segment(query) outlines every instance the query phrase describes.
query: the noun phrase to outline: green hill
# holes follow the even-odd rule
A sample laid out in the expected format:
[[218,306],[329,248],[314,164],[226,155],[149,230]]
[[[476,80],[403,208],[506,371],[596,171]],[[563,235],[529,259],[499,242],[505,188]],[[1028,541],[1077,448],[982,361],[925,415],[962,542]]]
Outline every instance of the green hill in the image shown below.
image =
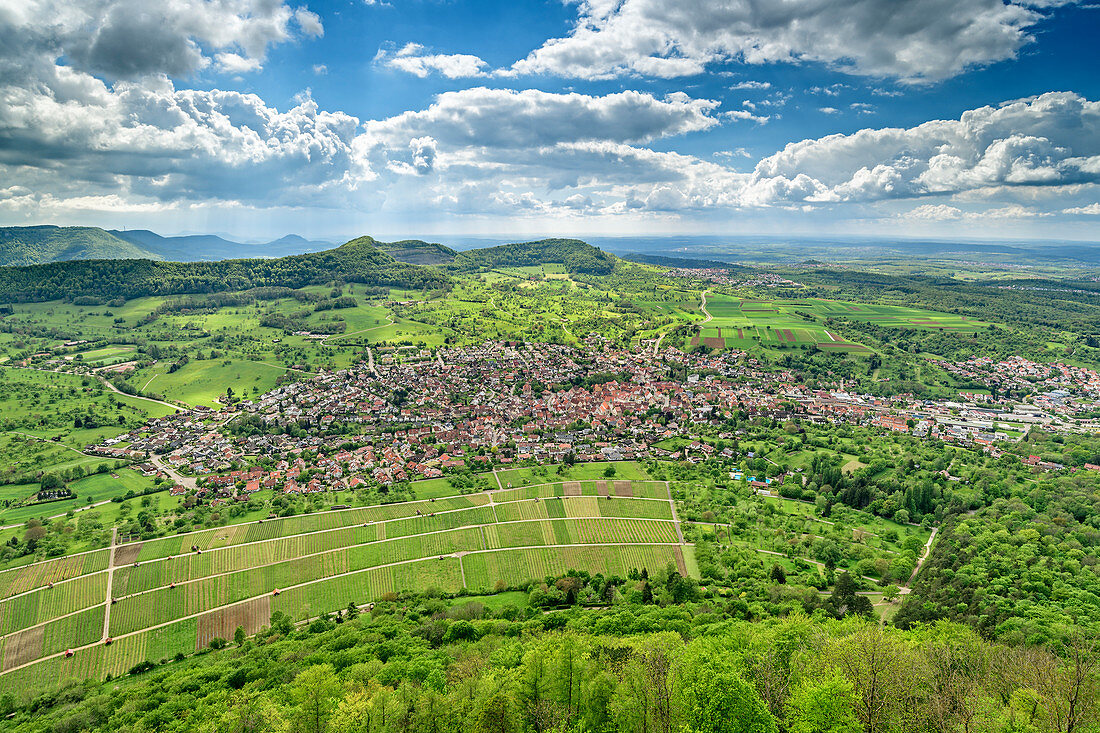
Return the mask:
[[21,267],[0,267],[0,302],[23,302],[87,296],[105,298],[205,293],[239,290],[264,286],[301,287],[339,279],[371,285],[417,288],[440,286],[448,279],[437,270],[400,262],[379,248],[371,237],[360,237],[334,249],[273,259],[246,259],[186,263],[153,261],[149,259],[106,259],[59,262]]
[[388,253],[400,262],[422,265],[431,265],[448,264],[454,261],[457,255],[456,251],[441,244],[427,242],[419,240],[403,240],[397,242],[387,243],[375,242],[378,248]]
[[0,228],[0,266],[18,266],[75,260],[118,259],[162,259],[158,254],[134,242],[125,240],[97,227],[63,227],[46,225],[40,226]]
[[613,269],[617,258],[580,240],[572,239],[553,238],[523,243],[516,243],[458,253],[450,268],[459,271],[540,265],[547,263],[563,263],[570,273],[609,274]]

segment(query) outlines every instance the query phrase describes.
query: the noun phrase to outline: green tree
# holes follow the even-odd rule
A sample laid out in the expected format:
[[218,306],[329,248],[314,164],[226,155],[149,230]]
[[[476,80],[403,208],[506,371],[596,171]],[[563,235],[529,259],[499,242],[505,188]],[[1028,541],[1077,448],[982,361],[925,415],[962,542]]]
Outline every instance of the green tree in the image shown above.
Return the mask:
[[819,682],[800,685],[793,692],[787,702],[786,709],[787,728],[790,733],[860,733],[862,728],[855,714],[855,698],[851,683],[841,676],[837,675]]
[[776,722],[754,686],[740,677],[733,664],[734,655],[731,651],[706,642],[696,642],[689,649],[679,669],[680,692],[684,722],[692,733],[777,733]]
[[309,666],[296,676],[290,688],[290,697],[296,708],[296,716],[299,730],[305,733],[325,733],[328,729],[329,718],[334,707],[334,700],[341,690],[333,668],[328,664]]

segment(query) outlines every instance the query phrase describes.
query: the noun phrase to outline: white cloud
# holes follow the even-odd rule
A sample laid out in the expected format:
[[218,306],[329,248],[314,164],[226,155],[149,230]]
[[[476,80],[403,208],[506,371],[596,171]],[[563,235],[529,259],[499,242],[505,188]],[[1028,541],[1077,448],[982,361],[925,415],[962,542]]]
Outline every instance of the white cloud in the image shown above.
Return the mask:
[[827,106],[819,108],[819,111],[825,114],[833,115],[839,113],[838,109],[834,107]]
[[[733,110],[722,113],[724,116],[730,119],[748,121],[752,121],[760,124],[764,124],[768,122],[771,117],[765,116],[757,115],[747,110]],[[756,106],[746,102],[745,106],[754,107]]]
[[1083,206],[1066,208],[1062,210],[1062,213],[1070,215],[1095,215],[1100,216],[1100,203],[1093,203]]
[[925,204],[900,214],[901,218],[912,220],[929,221],[959,221],[978,222],[992,220],[1010,220],[1031,219],[1052,216],[1050,212],[1043,212],[1016,204],[977,211],[966,211],[954,206],[943,204]]
[[282,0],[89,0],[74,3],[67,0],[19,0],[15,9],[0,12],[0,60],[28,75],[42,73],[43,65],[63,56],[73,69],[93,73],[111,79],[135,79],[152,75],[187,76],[205,69],[217,58],[221,67],[233,73],[256,69],[262,64],[269,47],[301,35],[314,38],[324,32],[319,16],[303,8],[292,8]]
[[225,73],[234,74],[240,74],[262,70],[262,64],[256,59],[243,57],[235,53],[229,52],[216,53],[215,59],[219,70]]
[[758,203],[784,204],[810,202],[865,201],[1029,186],[1052,187],[1100,181],[1100,104],[1071,93],[1048,93],[1038,97],[965,112],[958,120],[936,120],[911,128],[866,129],[849,135],[834,135],[793,143],[758,163],[746,199]]
[[377,63],[412,74],[423,79],[433,73],[437,73],[449,79],[478,77],[487,76],[487,63],[477,56],[465,54],[423,54],[424,46],[414,43],[409,43],[395,52],[380,50],[375,59]]
[[750,80],[737,83],[729,87],[730,90],[766,90],[771,88],[771,83]]
[[476,87],[442,94],[426,110],[406,112],[385,120],[366,123],[367,137],[385,143],[395,139],[407,140],[429,134],[444,145],[495,148],[537,147],[564,142],[595,141],[644,142],[675,135],[706,130],[719,123],[713,113],[719,104],[715,101],[691,98],[681,92],[659,99],[647,93],[628,91],[600,96],[590,96],[577,93],[557,94],[531,89],[521,91]]
[[295,10],[294,17],[303,34],[309,37],[315,38],[323,36],[324,32],[323,26],[319,16],[315,13],[303,8],[299,8]]
[[1032,39],[1028,30],[1045,17],[1035,4],[992,0],[858,0],[825,3],[820,0],[792,0],[781,3],[761,3],[748,0],[717,0],[675,4],[662,0],[579,0],[577,23],[568,37],[551,39],[512,67],[511,74],[544,74],[591,79],[633,74],[668,78],[700,74],[708,64],[736,61],[748,64],[809,61],[820,62],[849,73],[896,78],[907,82],[932,81],[951,77],[970,67],[1011,58]]
[[904,218],[916,220],[941,221],[948,221],[961,219],[963,216],[963,211],[956,207],[944,204],[923,204],[900,215]]

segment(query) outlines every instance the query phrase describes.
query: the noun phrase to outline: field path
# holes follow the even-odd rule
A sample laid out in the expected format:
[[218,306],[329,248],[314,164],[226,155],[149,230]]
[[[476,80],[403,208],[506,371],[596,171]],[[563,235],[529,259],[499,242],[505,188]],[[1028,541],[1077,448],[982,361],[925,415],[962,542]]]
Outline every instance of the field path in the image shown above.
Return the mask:
[[701,301],[700,308],[702,312],[706,317],[701,323],[700,325],[710,322],[713,318],[711,314],[707,311],[706,306],[706,296],[710,289],[703,291],[701,297]]
[[242,359],[244,358],[238,360],[247,362],[266,366],[287,371],[310,375],[314,374],[311,372],[291,367],[250,359]]
[[108,555],[107,582],[104,620],[101,641],[105,641],[109,637],[110,619],[112,605],[113,581],[115,566],[114,558],[118,531],[116,526],[112,531],[112,537]]
[[930,554],[931,546],[938,532],[938,527],[934,527],[920,557],[914,570],[904,587],[898,589],[902,595],[908,594],[924,562]]
[[387,315],[388,322],[386,323],[349,333],[331,334],[327,336],[319,341],[320,345],[328,346],[328,340],[334,338],[343,338],[364,333],[394,325],[393,315],[392,313]]
[[115,385],[105,378],[97,374],[95,376],[110,390],[118,394],[137,399],[148,401],[168,407],[175,411],[182,409],[190,409],[181,406],[152,398],[134,394],[129,394],[118,389]]
[[681,526],[674,500],[671,493],[670,482],[665,480],[665,486],[668,493],[668,499],[670,506],[674,524],[678,538],[681,544],[686,544],[682,533]]
[[[494,495],[492,491],[487,492],[490,502],[490,506],[493,512],[494,522],[499,522],[496,508],[496,504]],[[482,527],[482,534],[484,540],[484,530]],[[497,479],[499,486],[499,476]],[[496,475],[495,470],[493,475]]]

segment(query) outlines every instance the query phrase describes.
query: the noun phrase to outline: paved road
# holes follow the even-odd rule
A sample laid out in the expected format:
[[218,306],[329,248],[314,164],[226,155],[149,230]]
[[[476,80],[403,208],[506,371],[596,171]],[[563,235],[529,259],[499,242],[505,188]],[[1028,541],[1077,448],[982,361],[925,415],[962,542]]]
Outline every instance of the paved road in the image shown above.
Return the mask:
[[711,314],[707,311],[706,306],[706,297],[709,290],[702,292],[701,303],[700,307],[702,312],[706,317],[701,323],[702,324],[708,323],[713,318]]
[[168,475],[172,480],[190,490],[197,488],[197,480],[193,477],[185,477],[177,472],[159,457],[153,456],[149,459],[154,465]]

